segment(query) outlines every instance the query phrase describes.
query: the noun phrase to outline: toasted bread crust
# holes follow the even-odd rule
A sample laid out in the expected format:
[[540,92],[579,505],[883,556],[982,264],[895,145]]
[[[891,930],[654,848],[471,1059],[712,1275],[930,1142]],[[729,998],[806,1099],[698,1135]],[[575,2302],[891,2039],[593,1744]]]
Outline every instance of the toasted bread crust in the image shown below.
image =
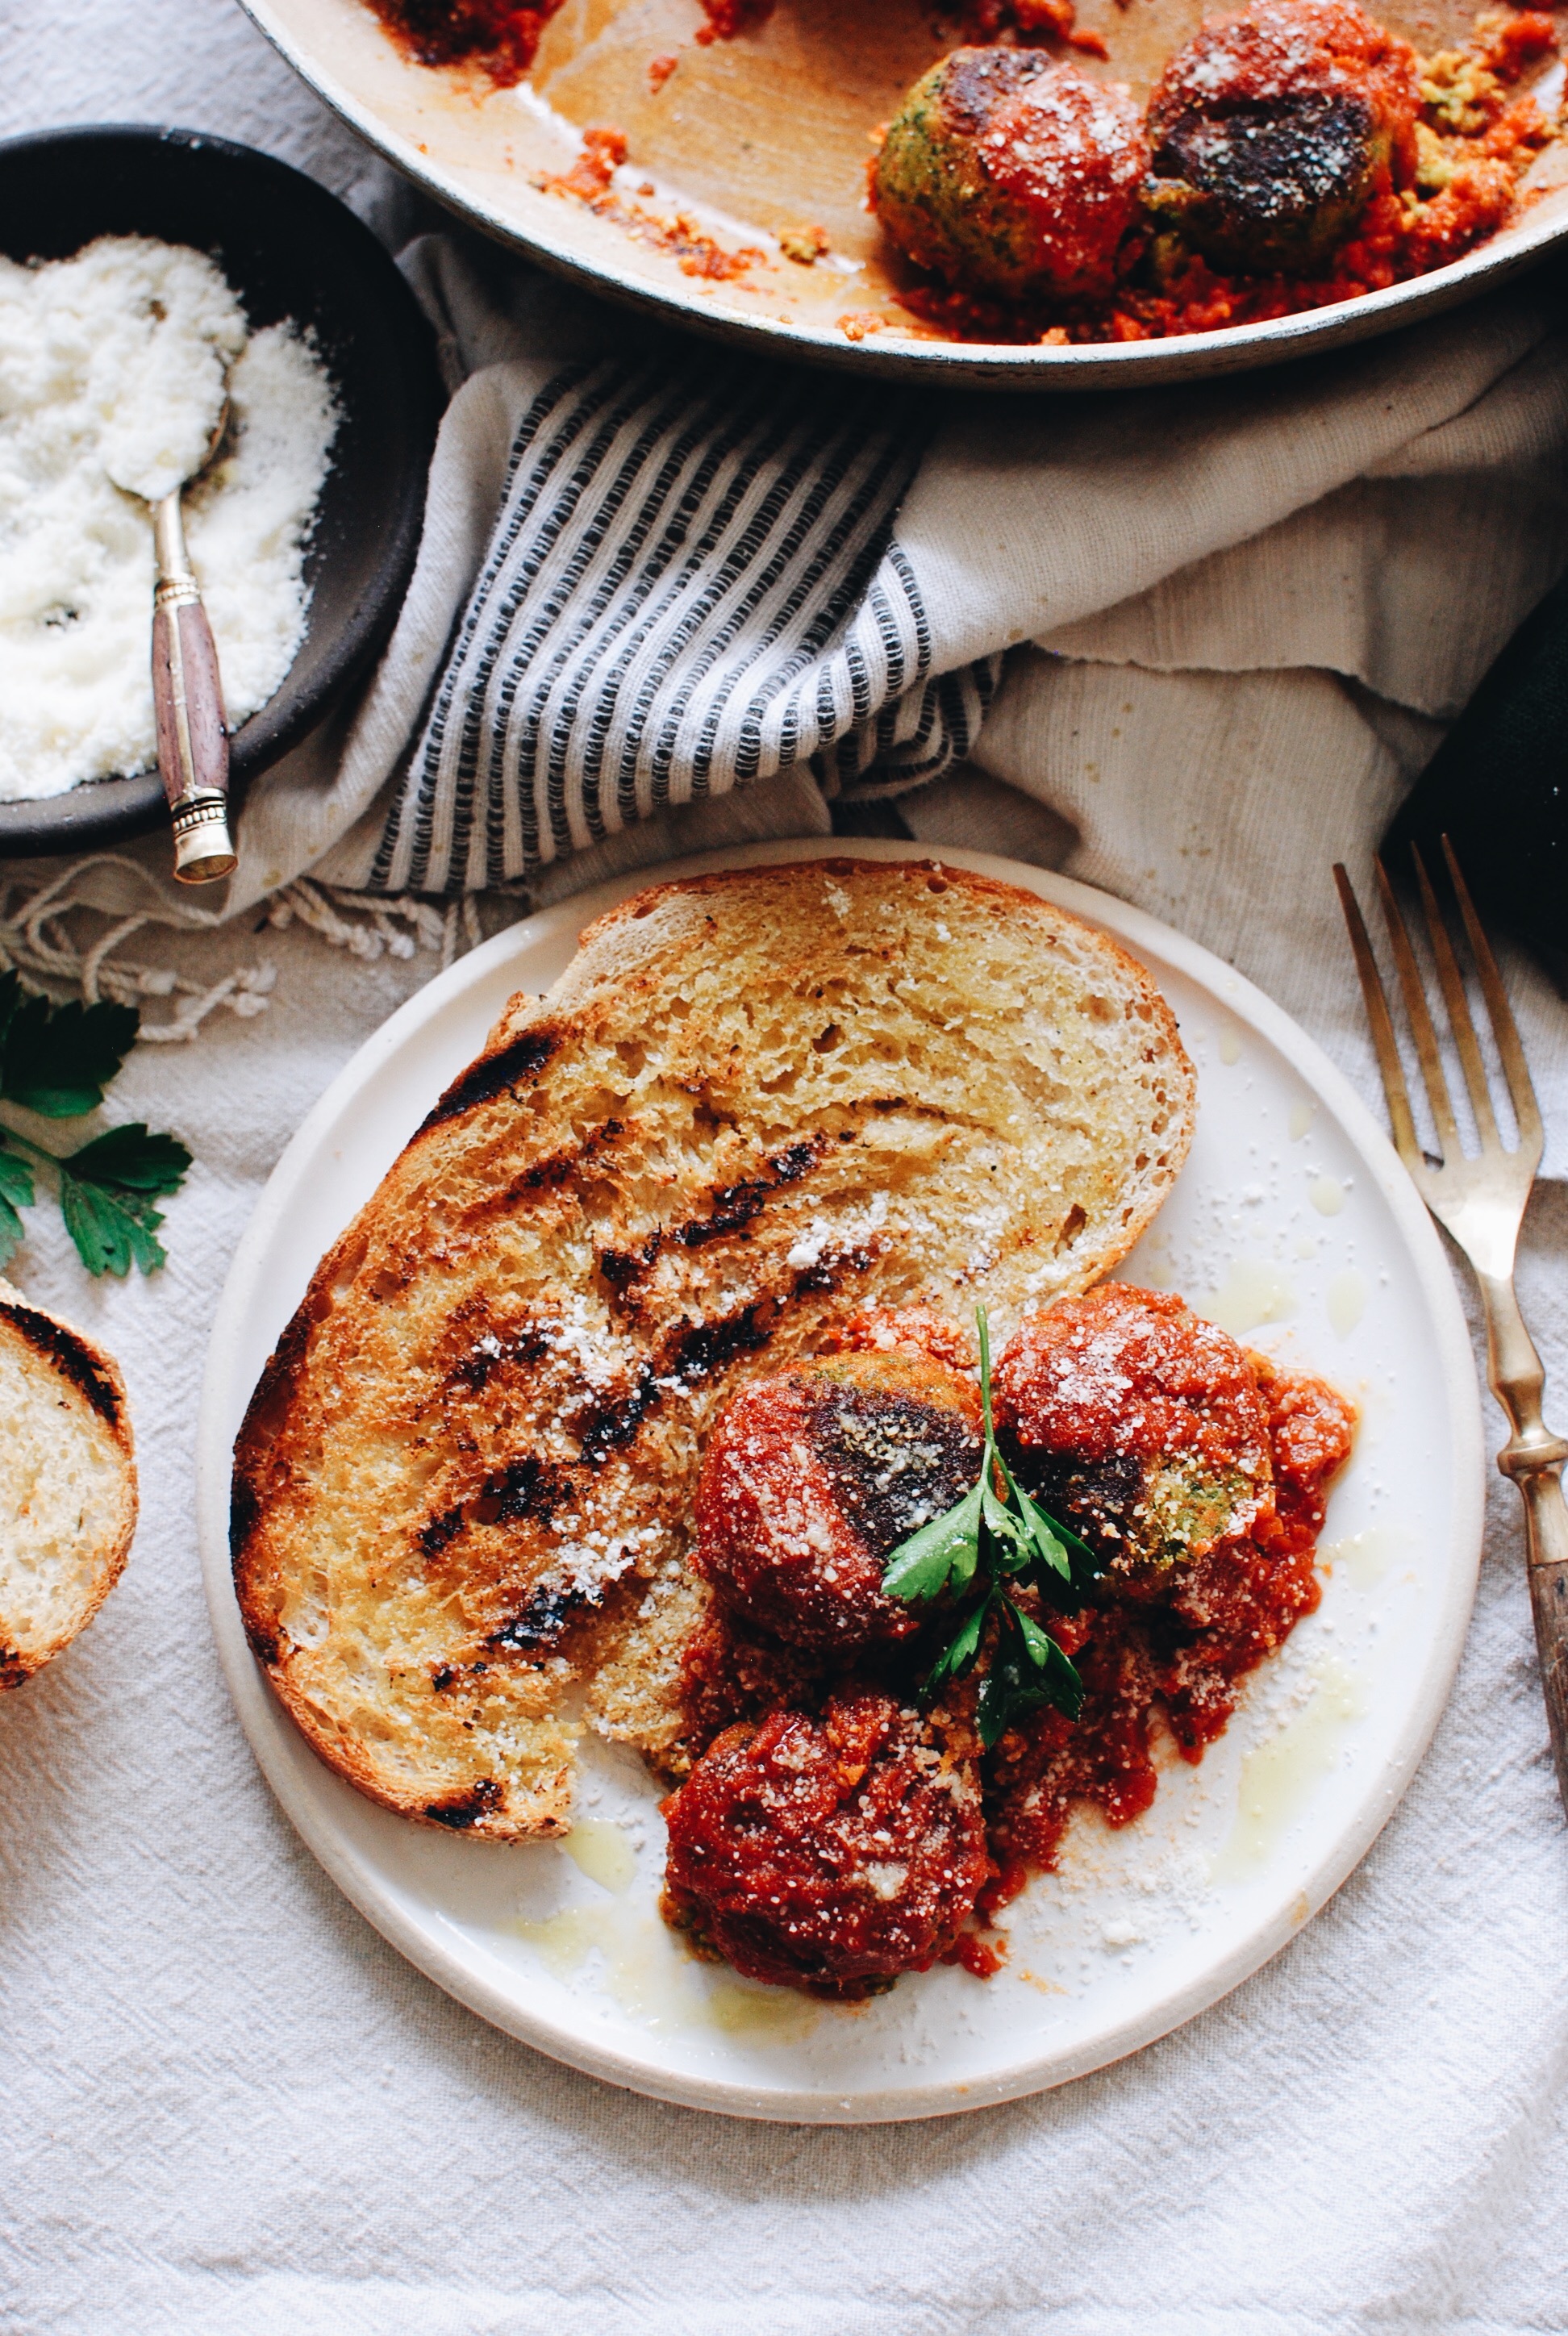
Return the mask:
[[678,1658],[704,1598],[685,1567],[692,1489],[706,1429],[738,1377],[813,1349],[854,1307],[922,1299],[964,1328],[984,1296],[1003,1335],[1025,1306],[1088,1286],[1132,1247],[1175,1177],[1191,1139],[1194,1080],[1169,1009],[1141,966],[1115,942],[1030,893],[934,863],[827,861],[656,886],[599,919],[548,998],[514,998],[478,1060],[449,1088],[318,1271],[253,1397],[235,1449],[234,1579],[251,1647],[317,1751],[362,1792],[410,1817],[513,1840],[568,1828],[574,1744],[585,1723],[678,1763]]
[[[0,1321],[60,1376],[73,1385],[118,1439],[122,1437],[125,1417],[125,1390],[117,1368],[104,1351],[94,1347],[62,1321],[20,1301],[0,1299]],[[122,1439],[129,1449],[128,1434]]]
[[0,1280],[0,1362],[15,1376],[0,1419],[0,1444],[6,1446],[0,1466],[0,1690],[19,1686],[59,1653],[93,1618],[122,1571],[135,1530],[139,1504],[126,1387],[118,1366],[105,1350]]

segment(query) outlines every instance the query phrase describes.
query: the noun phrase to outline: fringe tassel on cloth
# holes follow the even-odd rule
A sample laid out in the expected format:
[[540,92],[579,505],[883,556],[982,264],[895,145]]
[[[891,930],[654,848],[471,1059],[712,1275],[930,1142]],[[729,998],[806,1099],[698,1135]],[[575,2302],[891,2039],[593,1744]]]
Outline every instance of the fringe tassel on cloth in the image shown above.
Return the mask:
[[[102,999],[140,1007],[166,999],[170,1008],[160,1020],[143,1017],[138,1037],[148,1043],[189,1043],[220,1009],[248,1019],[267,1010],[278,979],[270,961],[235,968],[209,982],[120,954],[138,935],[151,931],[223,932],[223,919],[183,904],[172,908],[140,863],[120,853],[91,855],[30,890],[0,870],[0,973],[15,968],[34,986],[92,1004]],[[297,921],[324,943],[364,960],[412,958],[418,949],[438,955],[442,970],[484,938],[477,902],[471,896],[444,902],[368,895],[298,878],[269,897],[262,921],[268,930],[285,930]]]
[[920,401],[879,383],[824,398],[822,384],[728,359],[691,365],[602,363],[565,368],[538,395],[518,426],[497,523],[386,821],[368,884],[372,891],[455,892],[510,882],[652,814],[807,764],[829,794],[874,774],[900,790],[930,779],[969,753],[1000,676],[1000,657],[933,676],[931,632],[913,572],[892,534],[893,519],[930,435]]

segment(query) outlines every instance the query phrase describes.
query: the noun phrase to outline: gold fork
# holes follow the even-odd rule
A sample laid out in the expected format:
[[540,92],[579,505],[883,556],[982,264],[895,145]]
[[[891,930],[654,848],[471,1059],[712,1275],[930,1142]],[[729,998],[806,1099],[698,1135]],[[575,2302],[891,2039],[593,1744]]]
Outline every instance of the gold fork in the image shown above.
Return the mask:
[[1512,1101],[1518,1139],[1513,1151],[1501,1143],[1483,1057],[1455,948],[1418,851],[1411,852],[1450,1033],[1464,1075],[1480,1145],[1476,1157],[1464,1153],[1417,960],[1383,862],[1374,863],[1399,982],[1442,1154],[1440,1163],[1423,1153],[1414,1124],[1388,1004],[1355,892],[1342,864],[1333,870],[1355,957],[1398,1153],[1427,1206],[1467,1257],[1477,1277],[1487,1325],[1489,1383],[1513,1430],[1498,1456],[1498,1468],[1517,1484],[1524,1501],[1529,1577],[1539,1658],[1559,1792],[1568,1810],[1568,1513],[1560,1475],[1568,1443],[1550,1432],[1543,1420],[1544,1368],[1521,1313],[1513,1282],[1518,1231],[1543,1153],[1542,1124],[1531,1078],[1499,971],[1446,835],[1442,848]]

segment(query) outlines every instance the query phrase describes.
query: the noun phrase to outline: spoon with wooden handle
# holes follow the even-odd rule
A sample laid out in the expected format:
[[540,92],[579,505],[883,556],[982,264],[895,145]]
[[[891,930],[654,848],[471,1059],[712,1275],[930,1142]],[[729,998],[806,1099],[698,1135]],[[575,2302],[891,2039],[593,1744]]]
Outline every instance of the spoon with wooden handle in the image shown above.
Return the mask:
[[[229,408],[225,397],[201,459],[186,478],[151,501],[156,568],[151,665],[159,768],[172,817],[176,879],[194,885],[230,876],[238,863],[228,824],[229,739],[216,647],[185,541],[181,501],[183,492],[207,467],[226,435]],[[118,480],[131,492],[140,492],[131,480]]]

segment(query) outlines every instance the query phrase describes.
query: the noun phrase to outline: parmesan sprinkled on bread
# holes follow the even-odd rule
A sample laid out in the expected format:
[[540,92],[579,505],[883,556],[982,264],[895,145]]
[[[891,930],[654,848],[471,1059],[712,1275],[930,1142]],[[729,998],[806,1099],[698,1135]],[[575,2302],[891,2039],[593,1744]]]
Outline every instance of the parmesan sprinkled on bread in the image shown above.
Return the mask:
[[678,1766],[680,1655],[706,1596],[686,1568],[696,1473],[707,1428],[738,1379],[813,1351],[862,1305],[924,1302],[967,1329],[983,1299],[1004,1341],[1026,1307],[1086,1288],[1127,1252],[1170,1189],[1191,1140],[1195,1082],[1170,1011],[1145,971],[1114,941],[1031,893],[933,863],[829,861],[699,878],[644,891],[599,920],[548,998],[518,997],[321,1267],[258,1385],[237,1445],[233,1507],[234,1577],[253,1649],[317,1751],[365,1793],[407,1815],[495,1838],[567,1830],[574,1743],[588,1724]]
[[126,1393],[118,1368],[104,1351],[0,1280],[0,1689],[15,1688],[54,1657],[90,1621],[122,1571],[136,1522],[137,1492]]

